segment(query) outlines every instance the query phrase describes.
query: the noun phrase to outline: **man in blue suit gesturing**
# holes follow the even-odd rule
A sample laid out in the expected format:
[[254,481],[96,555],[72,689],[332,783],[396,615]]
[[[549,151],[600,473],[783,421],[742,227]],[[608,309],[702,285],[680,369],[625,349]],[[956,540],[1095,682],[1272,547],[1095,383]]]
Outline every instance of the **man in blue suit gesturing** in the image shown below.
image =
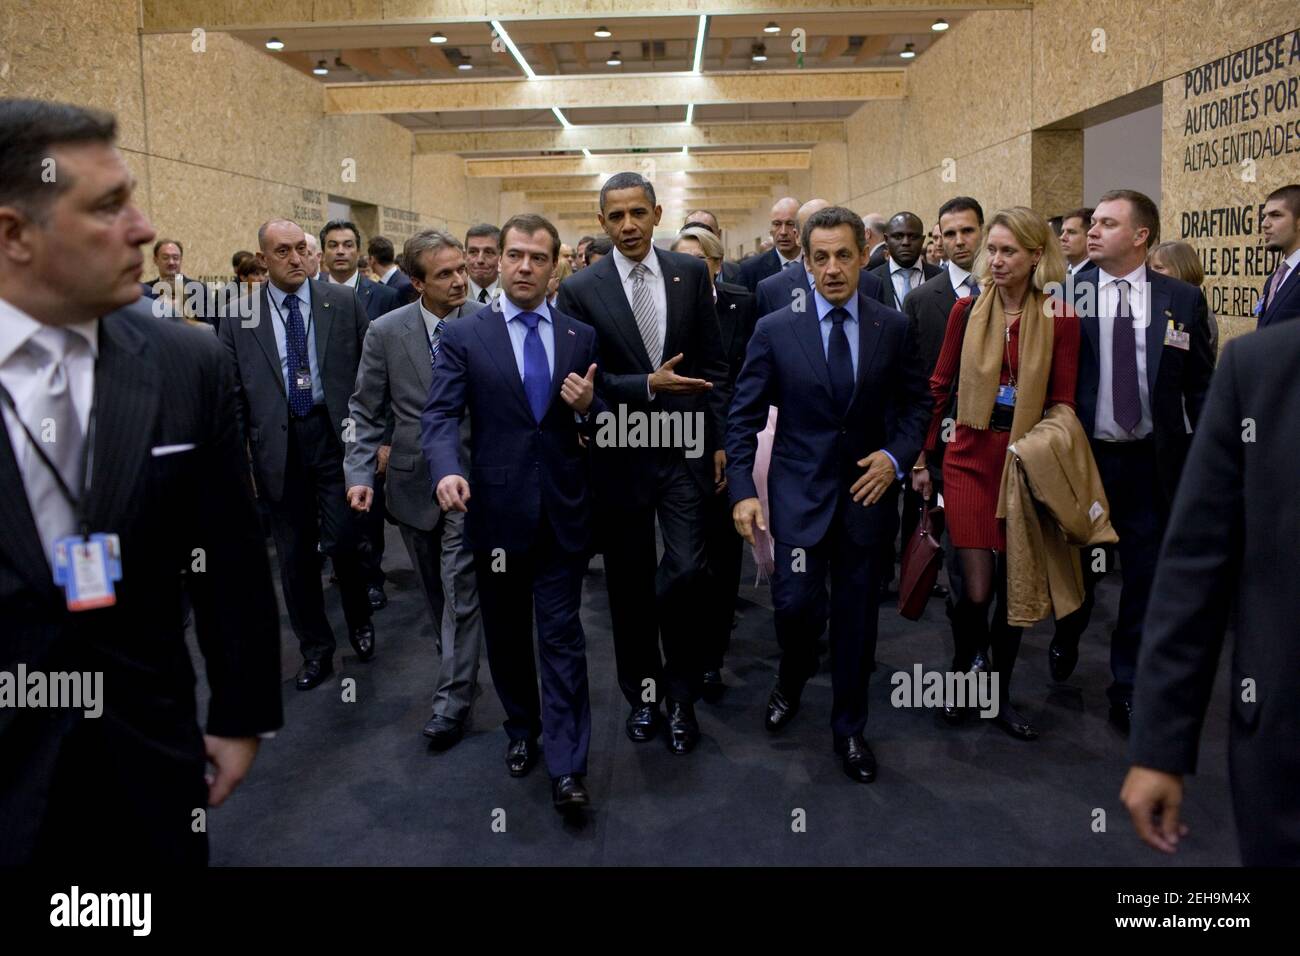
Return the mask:
[[[920,450],[929,416],[927,387],[916,346],[905,316],[861,294],[857,283],[867,239],[861,217],[844,207],[829,207],[813,214],[803,226],[803,247],[815,281],[814,295],[759,319],[737,382],[727,430],[727,475],[737,530],[752,544],[754,525],[766,530],[752,474],[758,438],[772,404],[780,410],[767,481],[776,561],[772,584],[776,633],[782,652],[778,680],[767,705],[765,727],[775,733],[797,713],[804,684],[817,671],[817,641],[829,617],[833,697],[831,719],[834,747],[849,778],[866,784],[876,777],[876,761],[864,737],[869,679],[874,666],[879,582],[885,572],[883,543],[896,534],[898,482]],[[828,573],[831,585],[829,605],[825,591]]]
[[[524,776],[537,760],[539,734],[557,808],[563,813],[590,803],[584,783],[591,725],[584,634],[579,618],[582,576],[587,562],[591,528],[587,452],[580,436],[603,406],[594,396],[596,349],[594,329],[546,304],[547,285],[558,258],[561,240],[553,224],[538,215],[519,215],[505,223],[498,238],[503,294],[468,318],[446,325],[437,348],[429,397],[422,416],[422,445],[441,508],[465,512],[464,545],[473,551],[490,672],[507,716],[507,767],[512,776]],[[460,420],[467,410],[471,421],[469,480],[460,463]],[[535,608],[542,675],[540,702],[531,642]]]

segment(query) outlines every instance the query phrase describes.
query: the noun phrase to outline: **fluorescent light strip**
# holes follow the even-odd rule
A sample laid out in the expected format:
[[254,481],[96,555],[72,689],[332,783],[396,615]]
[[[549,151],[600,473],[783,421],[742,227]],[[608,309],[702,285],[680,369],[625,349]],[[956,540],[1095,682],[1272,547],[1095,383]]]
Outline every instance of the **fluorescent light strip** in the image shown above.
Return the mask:
[[556,118],[558,119],[564,129],[568,129],[573,127],[573,125],[564,115],[560,109],[556,107],[552,107],[551,109]]
[[535,79],[536,75],[511,38],[499,20],[490,20],[493,29],[502,40],[514,58],[523,70],[529,79]]
[[685,122],[688,126],[693,123],[694,103],[689,103],[687,107]]
[[694,63],[692,72],[697,75],[701,73],[708,16],[702,13],[699,18],[699,22],[695,48]]
[[584,147],[582,151],[584,155],[584,157],[589,159],[594,157],[589,148]]

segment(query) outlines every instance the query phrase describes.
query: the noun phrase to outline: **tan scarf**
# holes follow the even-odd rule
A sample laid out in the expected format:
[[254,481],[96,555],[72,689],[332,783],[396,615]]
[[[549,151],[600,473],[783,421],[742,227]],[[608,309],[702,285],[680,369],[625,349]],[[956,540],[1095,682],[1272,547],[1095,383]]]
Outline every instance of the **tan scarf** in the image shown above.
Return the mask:
[[[1007,353],[1006,318],[996,288],[990,282],[971,308],[963,338],[958,387],[957,423],[976,430],[988,430],[1000,381],[1002,364]],[[1031,286],[1024,301],[1018,339],[1017,395],[1009,441],[1015,441],[1041,420],[1051,368],[1054,338],[1054,318],[1050,311],[1044,314],[1046,299]]]

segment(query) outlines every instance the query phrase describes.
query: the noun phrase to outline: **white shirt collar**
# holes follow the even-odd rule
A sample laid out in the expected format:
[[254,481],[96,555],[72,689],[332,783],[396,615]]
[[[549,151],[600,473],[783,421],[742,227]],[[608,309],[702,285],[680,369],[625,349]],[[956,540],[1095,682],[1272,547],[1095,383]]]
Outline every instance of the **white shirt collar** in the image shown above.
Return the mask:
[[1126,280],[1129,284],[1131,290],[1138,290],[1146,284],[1146,266],[1144,262],[1125,276],[1114,276],[1098,266],[1098,290],[1120,279]]
[[391,276],[398,271],[398,266],[394,263],[381,275],[381,282],[386,283]]
[[334,279],[330,273],[328,282],[335,284],[347,285],[355,290],[359,288],[359,278],[360,276],[359,269],[354,272],[350,278],[341,283]]
[[457,310],[456,308],[451,309],[446,316],[441,318],[426,308],[421,297],[416,300],[419,306],[420,312],[427,327],[431,330],[436,327],[439,322],[448,320]]
[[[45,326],[12,304],[0,297],[0,367],[4,364],[17,352],[38,332]],[[98,318],[84,322],[71,324],[62,327],[83,337],[89,345],[92,356],[98,357]]]
[[888,260],[891,277],[894,273],[901,272],[910,272],[922,271],[921,263],[920,259],[916,260],[911,267],[905,267],[891,258]]
[[802,253],[792,258],[787,258],[781,254],[779,250],[774,247],[773,251],[776,252],[781,268],[783,269],[791,263],[802,262]]
[[[633,269],[638,264],[626,256],[616,247],[611,251],[622,282],[626,283]],[[657,277],[662,275],[655,248],[652,244],[642,262],[653,276]]]
[[1299,247],[1283,260],[1287,266],[1287,276],[1289,277],[1291,272],[1295,270],[1300,264],[1300,248]]
[[957,265],[955,262],[949,261],[947,267],[952,285],[955,289],[960,285],[968,283],[971,276],[970,272]]

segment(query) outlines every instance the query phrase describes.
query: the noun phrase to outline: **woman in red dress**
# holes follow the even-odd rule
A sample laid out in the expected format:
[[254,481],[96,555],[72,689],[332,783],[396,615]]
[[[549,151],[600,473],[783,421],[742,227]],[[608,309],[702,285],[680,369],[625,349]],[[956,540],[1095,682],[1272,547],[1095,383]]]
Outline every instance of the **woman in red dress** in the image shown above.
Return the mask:
[[[958,657],[964,669],[982,670],[990,666],[998,676],[999,710],[996,723],[1013,736],[1030,741],[1038,732],[1009,702],[1010,680],[1022,632],[1007,625],[1004,521],[995,516],[1008,445],[1038,423],[1047,408],[1060,402],[1074,407],[1079,341],[1079,321],[1063,302],[1043,292],[1064,280],[1065,268],[1059,245],[1043,216],[1024,206],[998,212],[988,223],[985,244],[974,270],[981,291],[978,296],[959,299],[950,313],[941,353],[930,381],[934,409],[925,452],[913,473],[913,487],[928,499],[933,484],[925,460],[940,457],[946,522],[963,571],[963,593],[952,614]],[[991,625],[988,614],[995,595],[998,599]]]

